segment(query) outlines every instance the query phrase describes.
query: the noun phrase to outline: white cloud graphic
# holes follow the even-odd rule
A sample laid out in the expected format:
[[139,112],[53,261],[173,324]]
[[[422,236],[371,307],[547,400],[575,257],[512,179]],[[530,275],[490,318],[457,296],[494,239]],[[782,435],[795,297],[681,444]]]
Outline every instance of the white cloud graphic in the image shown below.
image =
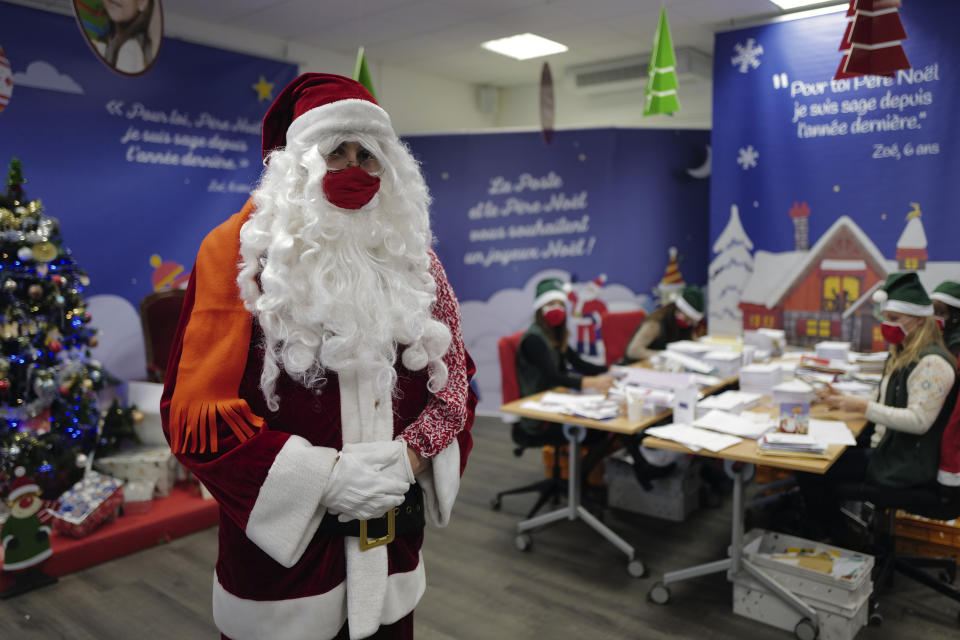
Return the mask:
[[25,72],[15,72],[14,81],[17,86],[28,87],[75,94],[84,94],[83,88],[69,75],[60,73],[52,64],[42,60],[30,62]]

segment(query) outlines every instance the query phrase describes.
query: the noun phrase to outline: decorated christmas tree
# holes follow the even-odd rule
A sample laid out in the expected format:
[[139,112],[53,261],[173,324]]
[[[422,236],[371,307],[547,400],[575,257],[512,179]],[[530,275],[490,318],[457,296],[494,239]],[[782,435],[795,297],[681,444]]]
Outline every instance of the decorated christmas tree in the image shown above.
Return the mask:
[[[100,364],[91,358],[89,348],[97,344],[96,330],[91,327],[83,293],[90,281],[62,240],[57,219],[45,215],[40,200],[26,200],[21,164],[16,158],[10,164],[5,193],[0,193],[0,498],[7,495],[16,467],[22,467],[41,487],[44,498],[55,498],[82,475],[85,458],[101,438],[105,444],[115,444],[117,433],[98,429],[103,419],[96,394],[111,380]],[[107,414],[112,428],[124,430],[131,426],[133,411],[114,405]]]

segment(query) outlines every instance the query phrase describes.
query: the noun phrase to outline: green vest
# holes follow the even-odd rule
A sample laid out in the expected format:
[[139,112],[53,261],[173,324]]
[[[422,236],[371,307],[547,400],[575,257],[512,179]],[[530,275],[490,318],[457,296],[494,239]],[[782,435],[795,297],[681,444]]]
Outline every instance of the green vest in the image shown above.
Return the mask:
[[[922,435],[907,434],[888,428],[869,463],[866,475],[867,482],[876,486],[894,488],[907,488],[935,484],[939,462],[942,433],[952,411],[957,395],[959,380],[955,379],[953,387],[933,425]],[[907,384],[909,376],[916,367],[917,362],[893,371],[888,380],[884,401],[885,406],[904,408],[908,406],[908,395]],[[932,345],[921,352],[920,358],[930,355],[937,355],[944,358],[954,369],[957,359],[938,345]]]
[[[538,367],[525,357],[522,349],[518,349],[515,365],[519,389],[521,397],[525,397],[537,393],[548,390],[547,375]],[[521,338],[521,344],[528,336],[533,335],[540,339],[549,347],[550,343],[544,331],[535,321],[527,330]],[[520,426],[530,433],[537,433],[542,430],[543,421],[522,417],[519,421]],[[560,371],[560,354],[556,349],[550,348],[551,366],[554,371]]]

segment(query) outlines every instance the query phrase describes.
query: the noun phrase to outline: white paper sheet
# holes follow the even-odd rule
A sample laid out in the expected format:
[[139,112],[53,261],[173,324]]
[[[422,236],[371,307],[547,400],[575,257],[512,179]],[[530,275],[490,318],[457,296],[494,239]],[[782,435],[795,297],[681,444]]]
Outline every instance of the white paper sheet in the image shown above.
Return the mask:
[[713,452],[717,452],[741,442],[742,438],[697,428],[688,424],[675,423],[669,425],[647,428],[644,433],[648,435],[677,442],[693,450],[706,449]]
[[731,435],[748,438],[755,439],[775,427],[774,421],[768,418],[768,422],[760,423],[746,419],[730,413],[713,410],[692,422],[693,426]]
[[856,440],[845,423],[841,421],[831,420],[826,420],[811,418],[809,421],[808,434],[814,438],[817,442],[824,445],[837,444],[851,446],[856,445]]

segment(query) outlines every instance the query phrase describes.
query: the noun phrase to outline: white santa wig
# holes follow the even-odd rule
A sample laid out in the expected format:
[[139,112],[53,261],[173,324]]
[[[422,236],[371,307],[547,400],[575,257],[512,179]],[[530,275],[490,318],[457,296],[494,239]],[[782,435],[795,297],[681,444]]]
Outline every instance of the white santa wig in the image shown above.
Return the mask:
[[[238,282],[245,307],[257,318],[264,335],[265,356],[260,382],[269,409],[276,412],[280,401],[274,389],[281,370],[319,394],[326,380],[326,371],[359,373],[372,377],[379,392],[392,392],[397,378],[395,363],[399,347],[403,347],[402,365],[413,371],[429,368],[428,388],[434,393],[446,386],[447,372],[443,359],[451,340],[449,328],[431,316],[436,284],[429,270],[432,235],[429,224],[429,193],[414,157],[395,134],[362,130],[312,131],[289,139],[286,147],[271,152],[259,185],[253,194],[255,210],[240,232],[241,260]],[[345,141],[356,141],[377,157],[383,168],[379,192],[360,210],[344,210],[330,203],[323,194],[322,181],[327,169],[324,157]]]

